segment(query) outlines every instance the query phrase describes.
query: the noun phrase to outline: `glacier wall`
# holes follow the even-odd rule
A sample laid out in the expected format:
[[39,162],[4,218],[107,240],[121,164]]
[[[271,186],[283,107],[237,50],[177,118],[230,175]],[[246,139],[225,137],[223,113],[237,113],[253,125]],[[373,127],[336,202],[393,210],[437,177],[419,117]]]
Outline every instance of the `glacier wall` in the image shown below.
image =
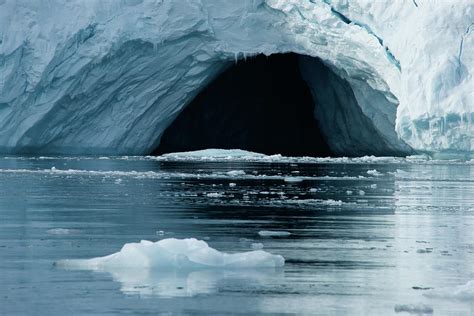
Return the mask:
[[[474,131],[471,123],[474,111],[473,79],[474,55],[474,3],[469,0],[458,0],[455,4],[444,0],[380,1],[358,0],[241,0],[182,0],[69,0],[0,0],[0,152],[12,152],[106,154],[141,154],[151,152],[159,143],[161,135],[187,104],[232,61],[255,55],[291,52],[320,59],[349,85],[361,111],[373,124],[376,131],[391,148],[400,149],[407,148],[405,142],[417,150],[472,152]],[[301,67],[307,69],[307,82],[317,77],[309,62]]]

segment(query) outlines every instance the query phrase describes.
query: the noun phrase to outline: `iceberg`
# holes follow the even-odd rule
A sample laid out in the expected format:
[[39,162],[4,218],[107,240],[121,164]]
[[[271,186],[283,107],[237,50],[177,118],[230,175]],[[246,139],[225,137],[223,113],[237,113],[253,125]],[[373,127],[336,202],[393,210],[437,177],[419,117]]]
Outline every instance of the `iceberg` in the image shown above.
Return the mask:
[[151,0],[70,0],[29,1],[25,0],[0,0],[0,153],[138,155],[149,154],[159,146],[163,133],[202,90],[234,63],[259,55],[298,54],[301,75],[311,92],[315,105],[314,116],[329,147],[337,155],[404,155],[416,151],[432,153],[445,152],[472,153],[474,146],[474,76],[474,6],[471,0],[458,0],[455,5],[443,0],[424,1],[306,0],[179,1]]
[[182,239],[168,238],[155,242],[143,240],[138,243],[128,243],[124,245],[120,251],[107,256],[89,259],[67,259],[56,262],[56,266],[68,269],[77,269],[111,271],[119,269],[147,269],[160,271],[165,270],[173,270],[190,271],[204,269],[241,269],[264,268],[276,268],[284,266],[285,260],[281,255],[274,255],[262,250],[257,250],[246,252],[229,254],[221,252],[211,247],[204,241],[193,238]]

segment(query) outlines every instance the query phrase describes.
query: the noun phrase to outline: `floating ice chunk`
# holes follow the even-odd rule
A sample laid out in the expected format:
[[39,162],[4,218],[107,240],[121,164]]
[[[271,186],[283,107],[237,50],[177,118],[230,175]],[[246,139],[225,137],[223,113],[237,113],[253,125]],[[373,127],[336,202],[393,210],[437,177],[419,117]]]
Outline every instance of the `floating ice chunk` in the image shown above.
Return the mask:
[[263,231],[259,231],[258,234],[263,237],[285,237],[291,235],[291,233],[287,231],[277,231],[261,230]]
[[401,305],[396,305],[394,309],[396,313],[404,312],[407,313],[420,315],[427,314],[433,314],[433,308],[430,306],[423,304],[405,304]]
[[216,198],[223,197],[224,195],[223,193],[215,192],[210,192],[212,193],[207,193],[206,196],[209,197]]
[[445,299],[464,300],[474,300],[474,280],[469,280],[466,284],[452,287],[446,287],[427,291],[424,295],[431,298],[441,298]]
[[361,190],[358,191],[360,192],[358,192],[360,196],[364,196],[365,195],[365,191]]
[[346,193],[348,195],[352,195],[353,193],[353,191],[349,190],[347,190]]
[[185,152],[165,154],[159,157],[172,160],[194,160],[198,159],[205,160],[219,160],[223,159],[227,160],[234,159],[246,159],[255,158],[266,157],[266,155],[258,153],[243,150],[235,149],[228,150],[226,149],[207,149],[203,150]]
[[242,170],[231,170],[226,173],[227,175],[235,177],[235,176],[239,176],[247,174]]
[[303,180],[303,178],[299,177],[285,177],[284,180],[285,182],[290,183],[295,183],[302,182]]
[[236,185],[236,183],[229,183],[229,187],[235,187]]
[[274,255],[264,251],[260,250],[230,254],[219,251],[211,247],[204,241],[193,238],[183,239],[168,238],[155,242],[144,240],[139,243],[128,243],[124,245],[120,251],[107,256],[89,259],[69,259],[57,261],[56,265],[64,268],[77,269],[106,270],[111,269],[126,268],[154,269],[158,270],[177,269],[190,270],[206,268],[265,268],[280,267],[284,265],[285,261],[283,257],[279,255]]
[[383,174],[379,172],[375,169],[370,169],[372,170],[368,170],[367,173],[367,174],[375,176],[380,176]]
[[79,230],[75,229],[56,228],[55,228],[54,229],[50,229],[46,231],[48,234],[55,235],[63,235],[74,234],[79,232]]

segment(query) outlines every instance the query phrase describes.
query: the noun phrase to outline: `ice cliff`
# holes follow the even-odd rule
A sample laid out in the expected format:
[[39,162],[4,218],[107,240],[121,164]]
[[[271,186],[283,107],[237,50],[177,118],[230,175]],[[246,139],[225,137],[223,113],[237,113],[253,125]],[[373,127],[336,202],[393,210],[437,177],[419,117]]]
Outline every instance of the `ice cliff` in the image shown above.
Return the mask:
[[[413,149],[435,152],[445,151],[472,152],[474,147],[474,129],[471,122],[474,118],[474,2],[470,0],[445,1],[441,0],[374,1],[368,0],[117,0],[0,0],[0,152],[35,152],[125,154],[147,154],[157,147],[164,131],[201,90],[234,61],[255,55],[293,52],[303,56],[300,67],[315,99],[326,104],[314,112],[320,121],[332,118],[333,107],[355,106],[364,117],[355,128],[350,124],[354,111],[341,111],[337,124],[322,125],[324,135],[335,135],[328,144],[344,152],[354,138],[370,149],[370,135],[376,135],[382,147],[405,153]],[[321,76],[312,57],[317,57],[333,73]],[[368,121],[371,127],[365,133],[359,131]]]

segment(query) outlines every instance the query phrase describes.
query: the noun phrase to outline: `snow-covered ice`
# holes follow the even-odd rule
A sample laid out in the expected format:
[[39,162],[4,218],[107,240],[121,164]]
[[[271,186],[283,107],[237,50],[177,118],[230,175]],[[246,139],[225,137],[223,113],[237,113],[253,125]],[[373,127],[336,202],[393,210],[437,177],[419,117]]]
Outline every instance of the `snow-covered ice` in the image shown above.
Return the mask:
[[[401,150],[407,149],[400,139],[419,150],[471,152],[473,144],[474,80],[472,73],[474,66],[474,10],[471,0],[445,1],[345,1],[267,0],[221,1],[217,0],[189,1],[121,0],[114,1],[52,0],[46,2],[23,0],[0,0],[0,90],[0,151],[5,152],[35,152],[77,154],[147,154],[157,147],[162,133],[198,92],[229,65],[237,60],[258,54],[294,53],[322,60],[337,76],[330,83],[346,81],[359,109],[375,128],[371,136],[380,136],[390,149]],[[303,61],[306,79],[312,89],[325,82],[317,81],[317,69],[312,67],[311,58]],[[341,136],[333,141],[344,148],[347,137]],[[370,139],[358,139],[367,145]]]

